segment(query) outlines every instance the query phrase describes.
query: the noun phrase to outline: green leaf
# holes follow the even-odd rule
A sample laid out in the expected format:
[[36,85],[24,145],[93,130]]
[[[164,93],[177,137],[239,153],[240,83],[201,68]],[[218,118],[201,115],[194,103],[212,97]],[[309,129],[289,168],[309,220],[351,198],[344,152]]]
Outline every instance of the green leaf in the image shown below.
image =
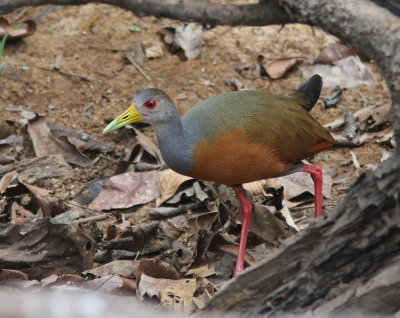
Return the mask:
[[132,32],[141,32],[141,28],[138,26],[132,26],[128,29]]

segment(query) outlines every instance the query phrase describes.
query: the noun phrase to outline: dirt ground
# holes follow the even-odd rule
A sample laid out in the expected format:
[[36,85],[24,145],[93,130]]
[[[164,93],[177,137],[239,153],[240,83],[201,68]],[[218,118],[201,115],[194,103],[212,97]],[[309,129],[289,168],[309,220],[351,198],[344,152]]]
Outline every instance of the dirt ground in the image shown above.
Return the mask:
[[[199,58],[183,62],[179,56],[171,53],[160,39],[159,32],[166,27],[177,27],[180,22],[151,17],[139,18],[129,12],[111,6],[99,4],[91,4],[78,7],[58,7],[42,17],[37,23],[37,33],[20,41],[7,42],[5,48],[6,54],[2,60],[11,70],[0,77],[0,104],[1,118],[18,123],[19,114],[9,109],[21,108],[41,114],[47,121],[82,131],[109,145],[114,151],[99,157],[88,167],[74,166],[74,177],[61,183],[55,181],[51,186],[52,195],[62,200],[72,200],[86,182],[112,175],[117,165],[117,160],[132,141],[132,132],[125,128],[103,136],[102,129],[115,117],[128,107],[134,94],[145,88],[156,87],[166,91],[176,103],[181,115],[202,99],[233,90],[225,84],[225,79],[238,78],[246,87],[276,93],[291,93],[305,81],[301,72],[303,66],[315,60],[321,50],[338,41],[318,28],[300,25],[257,27],[217,27],[204,32],[202,52]],[[373,165],[379,165],[384,152],[392,152],[390,148],[372,141],[358,147],[334,147],[315,156],[311,161],[322,166],[333,179],[332,198],[324,200],[325,212],[334,207],[343,199],[349,186]],[[312,116],[324,124],[343,117],[342,107],[354,112],[365,107],[365,97],[371,105],[390,105],[390,96],[373,61],[367,63],[378,80],[377,84],[359,86],[345,89],[337,106],[325,109],[322,99],[332,95],[333,89],[323,88],[321,98],[311,112]],[[259,53],[271,58],[292,57],[301,57],[303,62],[277,81],[259,77],[252,79],[242,77],[234,68],[252,65]],[[155,58],[145,58],[142,67],[151,80],[147,80],[124,56],[136,41],[141,41],[145,48],[156,45],[162,48],[162,56]],[[41,7],[18,10],[6,17],[10,20],[18,16],[18,21],[28,20],[45,9]],[[32,146],[26,145],[20,160],[35,157]],[[151,127],[140,126],[140,130],[156,141]],[[361,167],[355,170],[350,150],[355,152]],[[61,57],[58,70],[53,67],[57,58]],[[131,26],[141,27],[139,32],[130,31]]]

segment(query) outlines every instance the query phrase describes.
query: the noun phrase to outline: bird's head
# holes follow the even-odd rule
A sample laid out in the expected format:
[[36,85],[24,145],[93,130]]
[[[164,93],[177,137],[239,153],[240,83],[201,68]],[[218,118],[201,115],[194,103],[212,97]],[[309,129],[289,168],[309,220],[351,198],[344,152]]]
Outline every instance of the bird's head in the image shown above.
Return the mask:
[[104,134],[111,131],[132,123],[142,121],[153,125],[162,122],[168,122],[168,120],[172,115],[176,109],[174,104],[167,94],[160,90],[155,88],[151,88],[139,92],[133,99],[129,108],[111,122],[103,131]]

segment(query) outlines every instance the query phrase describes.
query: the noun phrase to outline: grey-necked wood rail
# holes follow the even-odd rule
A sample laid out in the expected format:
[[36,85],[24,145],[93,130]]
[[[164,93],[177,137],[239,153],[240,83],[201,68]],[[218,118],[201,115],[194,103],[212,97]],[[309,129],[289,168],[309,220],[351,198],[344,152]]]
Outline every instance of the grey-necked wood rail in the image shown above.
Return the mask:
[[333,137],[314,119],[308,113],[318,100],[322,85],[322,78],[318,75],[314,75],[295,92],[287,96],[272,94],[262,91],[246,90],[222,94],[208,98],[198,103],[180,119],[175,105],[168,95],[159,89],[151,88],[142,91],[135,96],[129,108],[106,127],[102,133],[108,132],[134,122],[142,121],[151,124],[155,131],[163,158],[169,167],[179,173],[202,180],[217,182],[232,186],[241,204],[242,226],[239,250],[234,276],[240,273],[243,269],[244,258],[249,224],[252,212],[252,205],[241,184],[267,178],[276,177],[299,171],[309,172],[315,184],[315,217],[321,216],[322,186],[322,170],[319,166],[302,164],[301,160],[317,153],[333,145]]

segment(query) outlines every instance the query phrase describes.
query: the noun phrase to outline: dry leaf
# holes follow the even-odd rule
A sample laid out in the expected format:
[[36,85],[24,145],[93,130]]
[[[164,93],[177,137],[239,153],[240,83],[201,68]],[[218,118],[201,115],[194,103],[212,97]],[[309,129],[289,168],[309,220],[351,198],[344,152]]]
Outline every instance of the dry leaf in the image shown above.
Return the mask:
[[216,272],[214,266],[209,267],[209,265],[203,265],[203,266],[195,268],[188,270],[185,274],[185,276],[192,275],[200,277],[209,277],[209,276],[221,274],[222,273]]
[[106,233],[107,233],[107,239],[110,240],[117,238],[121,238],[122,234],[128,231],[128,227],[129,228],[131,224],[129,221],[126,220],[120,224],[112,224],[108,225]]
[[140,284],[139,282],[137,292],[139,299],[143,300],[147,298],[152,299],[156,298],[160,300],[162,306],[170,309],[181,310],[187,312],[194,309],[193,297],[196,291],[196,279],[183,279],[177,280],[154,278],[142,273]]
[[26,37],[31,35],[35,33],[36,29],[36,22],[31,20],[27,20],[22,23],[23,24],[15,25],[10,25],[7,20],[3,17],[0,17],[0,37],[2,38],[8,34],[7,40],[11,40]]
[[97,197],[89,204],[89,208],[96,210],[123,209],[131,207],[135,205],[144,204],[153,201],[159,196],[158,185],[159,179],[162,172],[158,171],[147,171],[145,172],[129,172],[112,177],[103,184],[103,188]]
[[335,43],[330,46],[325,48],[321,50],[316,60],[317,63],[321,63],[330,64],[349,56],[357,55],[364,61],[369,61],[369,58],[364,53],[353,46],[341,43]]
[[[277,178],[284,188],[284,198],[287,200],[291,200],[302,195],[307,192],[314,195],[314,184],[309,174],[305,172],[298,172],[286,176]],[[322,193],[325,198],[331,198],[332,179],[328,174],[323,174],[323,186]]]
[[90,274],[101,277],[109,275],[116,275],[123,276],[129,278],[136,278],[136,274],[140,261],[136,260],[116,260],[101,266],[83,272],[84,275]]
[[140,261],[137,271],[136,279],[139,285],[141,280],[142,274],[155,278],[161,278],[171,280],[176,280],[180,277],[177,271],[173,266],[166,262],[160,260],[154,259],[144,259]]
[[203,37],[202,27],[200,24],[191,23],[185,24],[180,26],[175,29],[174,40],[175,44],[183,50],[188,60],[195,59],[200,55],[202,47],[202,35]]
[[165,289],[161,290],[161,305],[167,308],[174,310],[179,310],[188,313],[195,309],[195,305],[193,301],[194,293],[195,295],[197,285],[196,283],[196,279],[183,279],[175,282],[175,283],[168,286]]
[[116,275],[110,275],[102,277],[96,279],[83,282],[81,285],[82,288],[90,289],[99,292],[107,294],[127,294],[131,295],[132,293],[136,292],[136,281],[132,279],[127,278]]
[[4,281],[8,279],[13,279],[28,280],[28,276],[27,274],[17,270],[2,268],[0,272],[0,281]]
[[82,166],[87,166],[90,164],[90,160],[79,151],[75,146],[71,144],[66,136],[62,136],[56,137],[52,136],[51,131],[46,121],[43,117],[38,117],[35,121],[29,122],[28,127],[28,131],[32,139],[34,149],[36,156],[40,158],[45,157],[51,155],[59,154],[63,156],[67,162],[75,164]]
[[[236,257],[238,256],[239,246],[231,245],[220,245],[219,248],[220,250],[228,253]],[[256,262],[254,258],[246,251],[245,255],[244,260],[250,266],[255,264]]]
[[[73,169],[70,167],[61,155],[53,155],[43,158],[39,158],[27,159],[20,161],[16,167],[12,167],[17,171],[18,175],[18,179],[23,182],[30,184],[35,184],[40,183],[47,179],[52,178],[69,179],[73,177],[74,175]],[[0,166],[0,175],[2,175],[2,170]]]
[[369,67],[362,63],[358,57],[359,56],[350,56],[334,63],[334,65],[325,65],[319,64],[302,67],[302,74],[304,78],[308,78],[315,74],[319,74],[324,79],[324,87],[329,87],[334,88],[338,86],[341,88],[349,88],[364,84],[366,85],[378,83],[377,79]]
[[62,275],[52,275],[42,279],[40,282],[41,287],[61,286],[62,285],[74,286],[78,287],[84,282],[84,278],[78,275],[74,274],[64,274]]
[[144,45],[144,52],[145,56],[149,59],[154,59],[159,58],[163,56],[163,51],[162,44],[158,42],[154,42],[148,43],[150,42],[145,42]]
[[68,141],[76,147],[80,151],[90,151],[99,152],[103,153],[112,151],[111,147],[103,143],[89,135],[80,131],[66,127],[62,127],[52,123],[48,122],[48,125],[50,129],[51,135],[56,139],[62,136],[67,137]]
[[30,224],[34,217],[34,214],[21,206],[16,202],[13,202],[11,209],[11,218],[12,222],[16,223],[25,224]]
[[182,183],[189,180],[193,180],[193,178],[179,174],[174,171],[170,169],[167,169],[161,176],[159,182],[159,189],[161,196],[161,197],[157,199],[156,204],[156,206],[159,206],[174,195]]
[[77,227],[77,225],[53,224],[49,218],[37,219],[30,225],[10,223],[1,229],[2,244],[0,246],[0,261],[2,267],[17,268],[22,270],[32,278],[41,278],[60,270],[71,272],[81,272],[82,268],[91,267],[94,259],[94,255],[97,250],[94,243],[94,239],[98,234],[96,225],[93,223]]
[[271,79],[277,79],[282,77],[291,69],[300,62],[300,59],[296,58],[281,58],[277,59],[274,59],[267,63],[266,67],[265,65],[265,70],[268,75]]

